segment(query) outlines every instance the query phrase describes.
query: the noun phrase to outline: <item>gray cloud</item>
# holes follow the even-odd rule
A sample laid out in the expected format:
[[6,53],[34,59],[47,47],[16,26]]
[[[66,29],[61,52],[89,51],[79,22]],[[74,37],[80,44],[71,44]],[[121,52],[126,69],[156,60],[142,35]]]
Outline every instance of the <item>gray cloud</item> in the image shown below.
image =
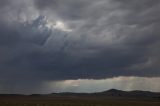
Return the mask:
[[[24,86],[28,85],[36,85],[48,80],[84,79],[99,79],[120,76],[129,76],[152,77],[159,77],[160,73],[159,68],[160,58],[159,54],[160,50],[159,48],[160,44],[159,42],[160,38],[159,33],[160,17],[159,12],[160,5],[159,1],[147,0],[138,1],[138,0],[130,1],[132,0],[81,0],[77,1],[73,0],[32,0],[24,1],[14,0],[2,1],[0,3],[0,53],[0,76],[2,85],[7,82],[10,85],[17,83],[17,87],[22,86],[25,81]],[[64,31],[65,28],[71,29],[73,31]],[[59,29],[53,26],[59,25]],[[19,79],[24,79],[23,81],[19,81]]]

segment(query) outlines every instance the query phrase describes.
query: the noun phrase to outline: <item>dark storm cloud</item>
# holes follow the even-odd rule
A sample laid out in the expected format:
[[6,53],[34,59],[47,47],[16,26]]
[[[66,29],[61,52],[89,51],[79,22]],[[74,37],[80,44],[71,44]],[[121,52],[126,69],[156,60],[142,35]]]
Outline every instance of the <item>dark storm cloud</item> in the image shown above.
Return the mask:
[[9,0],[1,0],[0,3],[0,8],[2,8],[8,4],[9,2]]
[[[35,4],[41,11],[45,11],[47,9],[53,10],[59,17],[65,20],[69,21],[69,25],[73,25],[72,22],[74,23],[76,20],[79,25],[73,35],[80,36],[76,45],[70,44],[73,46],[72,51],[74,52],[78,50],[83,55],[79,61],[71,67],[70,66],[69,70],[75,69],[70,73],[84,76],[93,78],[101,78],[109,76],[129,75],[142,76],[157,76],[158,71],[158,67],[153,65],[160,63],[157,58],[159,58],[158,52],[153,53],[154,49],[158,50],[157,46],[160,39],[159,34],[159,26],[160,22],[159,20],[160,16],[158,14],[160,5],[159,1],[144,0],[142,1],[134,0],[136,1],[120,0],[101,0],[99,1],[95,0],[91,1],[87,0],[82,0],[78,1],[70,0],[63,1],[63,0],[58,1],[52,0],[45,1],[41,0],[36,0]],[[144,66],[150,62],[150,66],[148,65]],[[77,69],[79,71],[74,71]]]
[[66,19],[64,20],[69,19],[75,20],[79,19],[82,20],[80,19],[86,18],[87,13],[85,12],[89,5],[91,5],[95,2],[93,0],[92,2],[85,0],[81,0],[77,1],[71,0],[64,1],[66,0],[58,0],[60,1],[54,0],[48,0],[44,1],[40,0],[39,2],[39,0],[35,0],[36,7],[42,11],[46,9],[50,9],[49,8],[53,10],[51,11],[59,15],[60,17]]
[[[160,14],[159,16],[160,1],[152,0],[91,0],[35,0],[33,5],[32,0],[26,1],[21,1],[21,4],[25,3],[26,7],[21,8],[17,6],[19,1],[13,0],[12,3],[2,0],[0,4],[1,8],[0,13],[0,56],[0,73],[1,82],[6,82],[14,84],[14,82],[21,83],[25,82],[26,84],[31,82],[35,83],[50,80],[78,79],[89,78],[98,79],[117,76],[150,76],[148,77],[160,76],[159,65],[160,61],[159,61],[160,31],[159,27],[160,23]],[[73,30],[71,32],[48,27],[48,23],[47,18],[56,22],[58,19],[64,21],[67,26]],[[23,77],[25,81],[17,81]],[[33,17],[36,13],[38,15],[33,18]]]

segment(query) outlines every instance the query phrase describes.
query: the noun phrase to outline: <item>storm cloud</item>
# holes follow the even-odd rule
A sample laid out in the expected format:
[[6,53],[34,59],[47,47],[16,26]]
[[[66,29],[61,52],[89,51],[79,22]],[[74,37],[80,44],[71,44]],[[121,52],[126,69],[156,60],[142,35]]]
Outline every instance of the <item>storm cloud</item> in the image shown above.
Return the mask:
[[159,56],[160,50],[160,14],[159,16],[160,8],[160,1],[154,0],[99,0],[25,0],[1,0],[0,3],[0,73],[0,84],[4,87],[10,85],[24,86],[22,88],[26,86],[39,85],[46,81],[68,80],[75,79],[101,79],[122,76],[151,77],[160,77],[160,54]]

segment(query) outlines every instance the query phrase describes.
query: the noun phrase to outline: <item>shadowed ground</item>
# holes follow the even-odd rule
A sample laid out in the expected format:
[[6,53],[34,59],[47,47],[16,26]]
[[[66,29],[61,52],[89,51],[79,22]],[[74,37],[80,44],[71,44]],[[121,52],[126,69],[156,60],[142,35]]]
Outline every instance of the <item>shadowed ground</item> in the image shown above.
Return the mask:
[[0,99],[0,106],[160,106],[160,99],[145,99],[141,98],[137,99],[135,98],[131,98],[113,97],[95,96],[42,96],[38,95],[26,96],[17,96],[13,95],[15,96],[1,96]]

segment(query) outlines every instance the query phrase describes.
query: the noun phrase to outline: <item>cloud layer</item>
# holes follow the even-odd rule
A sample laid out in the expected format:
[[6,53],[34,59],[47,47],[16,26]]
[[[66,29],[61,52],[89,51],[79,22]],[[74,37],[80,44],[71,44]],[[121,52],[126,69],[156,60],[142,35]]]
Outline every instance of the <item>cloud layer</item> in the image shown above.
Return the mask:
[[122,76],[156,77],[160,77],[160,54],[159,56],[160,50],[159,48],[160,44],[160,29],[159,31],[160,19],[159,11],[160,5],[160,1],[146,0],[92,0],[47,0],[1,0],[0,3],[0,73],[0,84],[4,86],[13,85],[22,86],[23,89],[26,86],[39,85],[46,81],[76,79],[99,79]]

